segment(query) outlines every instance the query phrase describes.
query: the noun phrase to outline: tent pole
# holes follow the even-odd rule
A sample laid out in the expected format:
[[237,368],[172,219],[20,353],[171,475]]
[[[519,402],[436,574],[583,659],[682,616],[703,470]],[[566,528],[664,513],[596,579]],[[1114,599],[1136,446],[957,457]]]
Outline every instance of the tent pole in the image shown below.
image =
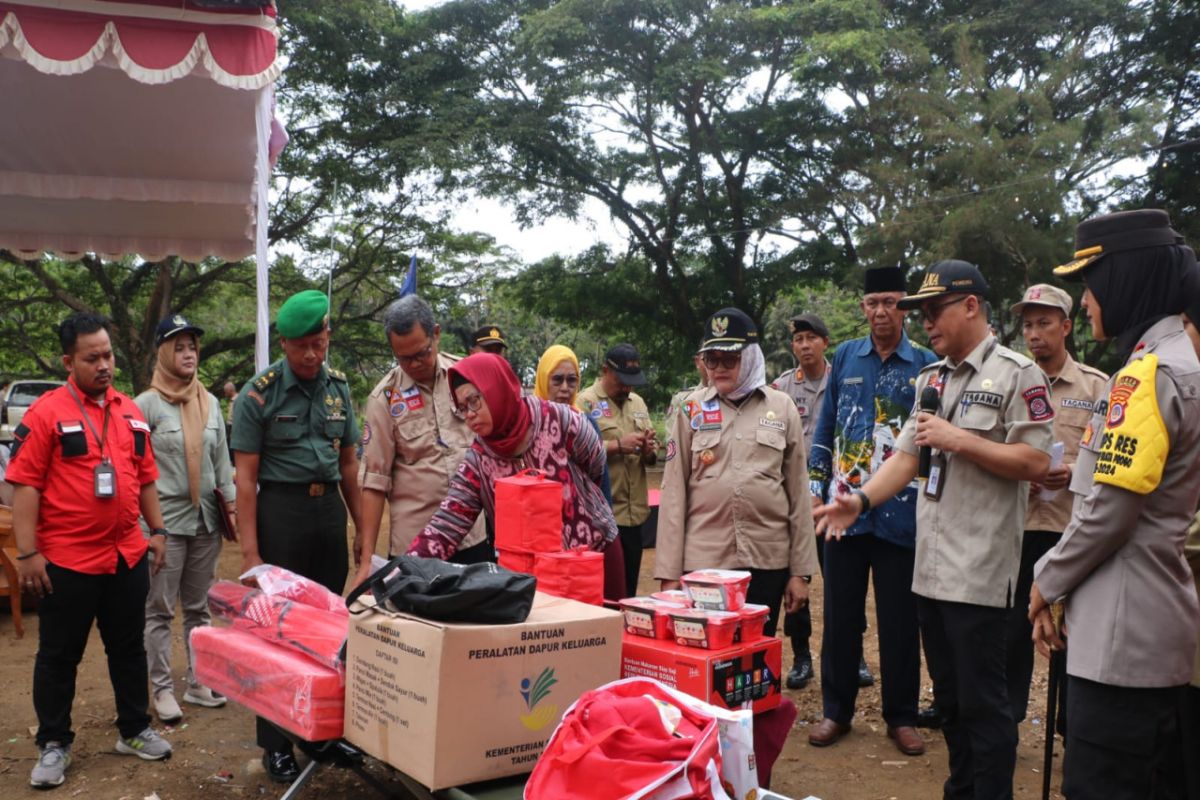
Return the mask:
[[269,339],[270,335],[269,302],[268,223],[270,174],[268,151],[271,134],[273,87],[267,86],[260,90],[256,110],[256,126],[255,205],[256,317],[255,362],[256,372],[264,370],[269,362]]

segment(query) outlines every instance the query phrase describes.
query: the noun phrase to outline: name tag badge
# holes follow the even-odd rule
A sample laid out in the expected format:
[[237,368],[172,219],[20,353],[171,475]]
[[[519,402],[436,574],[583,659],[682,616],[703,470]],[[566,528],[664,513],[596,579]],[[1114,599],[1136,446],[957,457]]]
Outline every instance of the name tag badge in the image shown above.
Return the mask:
[[931,456],[929,476],[925,485],[924,494],[927,499],[935,502],[940,500],[945,482],[946,459],[941,453]]
[[116,475],[113,465],[106,458],[94,468],[94,495],[98,498],[113,498],[116,493],[115,487]]

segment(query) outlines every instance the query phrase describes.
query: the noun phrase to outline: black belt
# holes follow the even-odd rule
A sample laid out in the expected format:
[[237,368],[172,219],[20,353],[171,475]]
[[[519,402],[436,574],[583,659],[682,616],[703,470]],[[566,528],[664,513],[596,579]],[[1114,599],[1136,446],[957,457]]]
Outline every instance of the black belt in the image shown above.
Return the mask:
[[298,483],[267,481],[259,481],[260,488],[291,494],[301,494],[313,497],[320,497],[336,491],[339,485],[338,481],[324,482]]

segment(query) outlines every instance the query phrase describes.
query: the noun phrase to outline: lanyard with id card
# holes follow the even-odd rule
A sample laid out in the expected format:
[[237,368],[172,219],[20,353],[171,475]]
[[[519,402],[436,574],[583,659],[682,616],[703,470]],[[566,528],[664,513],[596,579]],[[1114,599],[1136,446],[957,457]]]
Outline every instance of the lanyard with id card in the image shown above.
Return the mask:
[[94,497],[102,499],[109,499],[116,496],[116,471],[111,461],[105,453],[105,449],[111,405],[106,403],[104,409],[104,414],[101,435],[97,433],[85,408],[73,385],[68,382],[68,389],[75,400],[81,412],[84,422],[97,442],[101,459],[94,469]]

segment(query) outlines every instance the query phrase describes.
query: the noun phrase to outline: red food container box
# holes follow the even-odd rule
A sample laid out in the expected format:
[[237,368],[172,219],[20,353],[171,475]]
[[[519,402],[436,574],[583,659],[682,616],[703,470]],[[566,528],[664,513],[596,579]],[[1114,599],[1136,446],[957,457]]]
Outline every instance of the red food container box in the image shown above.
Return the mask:
[[649,595],[650,598],[658,601],[677,604],[686,607],[691,607],[692,603],[686,592],[681,589],[675,589],[656,592]]
[[682,645],[713,650],[724,649],[731,646],[741,618],[737,613],[699,609],[684,609],[684,610],[669,612],[676,642]]
[[744,605],[751,575],[747,571],[709,569],[691,572],[683,576],[681,581],[691,600],[693,607],[721,611],[736,611]]
[[674,611],[683,611],[686,607],[680,604],[663,602],[650,598],[640,597],[622,599],[619,604],[625,620],[625,631],[630,634],[660,639],[670,639],[673,635],[670,613]]
[[738,628],[734,642],[752,642],[763,637],[765,623],[769,617],[770,608],[764,605],[748,604],[737,611],[740,618]]
[[517,550],[499,549],[497,563],[502,567],[511,571],[526,574],[533,575],[535,571],[535,553]]
[[713,705],[736,709],[749,704],[755,714],[778,707],[781,700],[782,643],[780,639],[771,637],[717,651],[685,647],[670,641],[625,634],[622,639],[622,677],[650,677]]

